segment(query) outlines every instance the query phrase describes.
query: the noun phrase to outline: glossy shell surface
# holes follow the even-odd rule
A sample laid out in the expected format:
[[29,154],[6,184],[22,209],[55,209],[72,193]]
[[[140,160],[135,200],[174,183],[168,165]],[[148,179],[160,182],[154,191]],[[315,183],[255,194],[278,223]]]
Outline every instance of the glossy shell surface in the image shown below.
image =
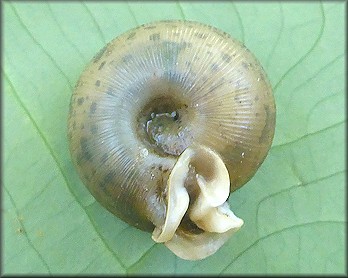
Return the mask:
[[[166,186],[168,178],[179,156],[185,149],[194,144],[205,146],[213,150],[220,156],[227,168],[230,180],[230,191],[234,191],[248,181],[255,173],[267,155],[273,139],[275,122],[275,105],[270,84],[264,71],[254,55],[242,44],[216,28],[195,22],[183,21],[161,21],[140,26],[119,36],[106,45],[94,58],[82,74],[72,95],[68,124],[68,134],[72,158],[81,178],[94,197],[110,211],[126,222],[143,230],[152,232],[155,226],[163,224],[166,212]],[[185,229],[190,230],[189,224]]]

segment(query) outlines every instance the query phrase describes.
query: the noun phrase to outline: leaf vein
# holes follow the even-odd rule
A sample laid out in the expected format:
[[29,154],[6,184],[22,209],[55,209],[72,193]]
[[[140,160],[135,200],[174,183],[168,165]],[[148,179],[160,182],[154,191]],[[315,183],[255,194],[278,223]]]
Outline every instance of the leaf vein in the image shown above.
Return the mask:
[[48,2],[47,1],[47,5],[50,12],[52,16],[53,21],[57,24],[56,25],[60,31],[63,35],[64,39],[69,43],[78,54],[81,59],[86,62],[86,59],[75,44],[70,40],[59,23],[51,7],[51,4]]
[[98,33],[103,43],[106,44],[106,40],[100,26],[97,21],[95,17],[92,13],[88,7],[85,2],[82,2],[83,7],[85,7],[85,11],[86,10],[88,14],[91,18],[93,22],[93,23],[97,29],[98,31]]
[[51,271],[49,266],[42,255],[35,246],[34,244],[29,237],[26,231],[25,230],[24,224],[20,216],[19,211],[13,198],[6,186],[4,186],[4,188],[9,197],[11,203],[14,208],[15,212],[17,218],[24,230],[23,234],[27,240],[27,241],[30,246],[35,252],[37,254],[39,258],[42,262],[46,269],[49,274],[51,274]]
[[271,150],[272,149],[274,149],[289,145],[290,145],[312,136],[317,135],[321,133],[337,127],[346,122],[346,120],[344,120],[337,123],[324,128],[310,133],[308,133],[300,137],[296,138],[296,139],[285,143],[272,146]]
[[304,187],[308,186],[313,185],[318,182],[326,180],[338,175],[347,172],[345,170],[339,171],[338,171],[329,175],[322,177],[300,185],[293,185],[289,187],[273,193],[266,196],[259,201],[257,205],[256,212],[256,226],[258,230],[259,224],[258,226],[259,212],[260,208],[262,204],[263,203],[269,199],[270,199],[278,195],[280,195],[284,193],[290,192],[293,190]]
[[237,16],[237,19],[240,26],[241,32],[241,40],[244,45],[245,42],[245,29],[243,23],[242,18],[239,11],[238,10],[235,4],[233,3],[235,2],[231,2],[232,6],[232,7],[234,10]]
[[30,199],[23,207],[25,207],[30,203],[38,199],[47,189],[53,182],[57,177],[53,175],[45,184],[41,190],[39,191],[31,198]]
[[256,240],[246,248],[237,255],[227,266],[222,269],[221,273],[225,272],[229,266],[230,266],[239,258],[245,253],[262,241],[269,238],[274,235],[279,234],[283,232],[289,231],[297,228],[301,228],[307,226],[315,225],[320,224],[338,224],[340,225],[348,223],[346,221],[326,220],[316,220],[318,221],[307,222],[290,226],[273,232],[260,238]]
[[323,103],[341,94],[342,94],[342,92],[338,92],[327,96],[318,101],[309,111],[306,120],[306,129],[308,134],[309,122],[309,120],[312,115],[313,114],[315,109],[321,105]]
[[183,19],[183,20],[187,20],[186,19],[183,8],[179,1],[176,1],[176,5],[179,10],[180,14]]
[[275,52],[275,50],[279,44],[282,33],[284,29],[284,13],[282,3],[279,3],[280,19],[280,25],[279,32],[277,36],[276,40],[267,58],[266,63],[266,68],[268,67],[271,59]]
[[291,72],[306,59],[309,55],[317,46],[319,42],[322,37],[324,31],[325,21],[325,17],[324,13],[323,6],[322,2],[320,2],[322,22],[318,36],[311,47],[310,48],[296,63],[289,67],[289,68],[283,75],[279,80],[274,87],[274,92],[276,92],[279,86],[283,81],[289,74]]
[[316,77],[322,72],[334,64],[341,58],[345,56],[345,53],[343,53],[339,55],[331,61],[329,62],[325,65],[319,70],[306,80],[300,84],[295,88],[294,87],[293,92],[297,91],[302,87],[306,85]]
[[126,2],[127,6],[127,7],[133,19],[133,21],[137,24],[135,25],[139,25],[139,23],[137,19],[136,18],[135,14],[132,9],[128,1]]
[[107,249],[119,263],[124,270],[127,269],[121,260],[106,242],[101,233],[100,233],[91,217],[73,191],[66,175],[63,170],[63,168],[59,162],[59,161],[47,139],[42,132],[26,106],[24,104],[20,98],[13,85],[5,71],[4,73],[5,79],[7,80],[12,90],[14,96],[16,100],[27,116],[34,127],[37,133],[43,142],[45,146],[56,165],[70,193],[75,199],[76,201],[86,214],[86,215],[90,222],[92,226]]
[[98,259],[99,257],[100,259],[100,254],[95,254],[97,255],[93,257],[90,261],[84,268],[79,271],[80,274],[81,272],[81,274],[85,272],[94,262],[94,260]]
[[47,51],[35,38],[28,28],[24,23],[18,13],[16,9],[13,5],[14,4],[9,4],[14,12],[14,13],[18,20],[20,24],[33,41],[45,54],[57,69],[62,76],[63,76],[67,83],[71,91],[72,89],[73,91],[73,86],[72,86],[68,77],[62,70],[57,63]]
[[137,261],[128,267],[127,272],[132,268],[142,261],[146,256],[157,244],[158,243],[155,243],[145,252],[144,253]]

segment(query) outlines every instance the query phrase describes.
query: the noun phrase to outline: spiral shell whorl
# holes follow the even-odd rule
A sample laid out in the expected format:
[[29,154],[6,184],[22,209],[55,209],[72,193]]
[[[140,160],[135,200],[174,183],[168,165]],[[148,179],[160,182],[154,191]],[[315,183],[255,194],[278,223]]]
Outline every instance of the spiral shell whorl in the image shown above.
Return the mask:
[[[241,44],[226,34],[212,27],[193,22],[173,21],[165,21],[140,26],[121,35],[112,41],[98,53],[81,76],[72,97],[69,119],[69,128],[70,150],[76,166],[83,180],[95,198],[116,215],[130,224],[144,230],[153,231],[154,227],[164,223],[166,208],[166,183],[180,153],[193,143],[209,147],[220,155],[228,170],[232,191],[241,186],[252,177],[266,156],[271,144],[274,132],[275,114],[275,107],[270,85],[262,68],[253,55]],[[154,128],[154,138],[148,138],[147,126],[151,120],[170,121],[171,113],[178,113],[181,121],[173,121],[171,129],[178,133],[171,137]],[[150,117],[146,107],[154,107],[164,99],[168,99],[169,107],[162,107],[156,115]],[[162,145],[161,137],[170,145]]]

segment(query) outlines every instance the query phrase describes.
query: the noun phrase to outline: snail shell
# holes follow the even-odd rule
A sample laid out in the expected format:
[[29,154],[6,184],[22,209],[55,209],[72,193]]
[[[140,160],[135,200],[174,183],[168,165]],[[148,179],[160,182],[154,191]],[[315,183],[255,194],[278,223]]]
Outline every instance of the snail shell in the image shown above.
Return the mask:
[[72,158],[81,178],[93,196],[112,213],[131,225],[152,233],[152,238],[157,242],[162,242],[179,257],[191,260],[202,259],[216,252],[229,237],[243,225],[243,220],[234,215],[227,202],[230,193],[246,183],[255,173],[267,155],[273,139],[275,123],[275,105],[270,84],[261,66],[254,56],[246,47],[223,32],[213,27],[190,21],[161,21],[140,26],[121,35],[110,42],[97,54],[82,74],[72,96],[68,124],[68,134]]

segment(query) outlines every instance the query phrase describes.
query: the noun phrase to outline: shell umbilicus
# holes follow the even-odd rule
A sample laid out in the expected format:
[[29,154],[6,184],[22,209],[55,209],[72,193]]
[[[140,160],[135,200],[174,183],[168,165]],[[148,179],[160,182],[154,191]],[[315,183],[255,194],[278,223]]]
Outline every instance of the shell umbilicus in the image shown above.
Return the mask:
[[231,210],[227,201],[230,193],[246,183],[255,173],[267,155],[273,139],[275,123],[275,105],[270,84],[260,64],[245,46],[218,29],[200,23],[187,21],[162,21],[143,25],[124,33],[107,44],[94,58],[82,74],[72,96],[68,124],[68,134],[72,158],[81,178],[93,196],[111,212],[126,222],[142,230],[151,232],[154,241],[163,243],[179,257],[191,260],[202,259],[216,252],[243,223]]

